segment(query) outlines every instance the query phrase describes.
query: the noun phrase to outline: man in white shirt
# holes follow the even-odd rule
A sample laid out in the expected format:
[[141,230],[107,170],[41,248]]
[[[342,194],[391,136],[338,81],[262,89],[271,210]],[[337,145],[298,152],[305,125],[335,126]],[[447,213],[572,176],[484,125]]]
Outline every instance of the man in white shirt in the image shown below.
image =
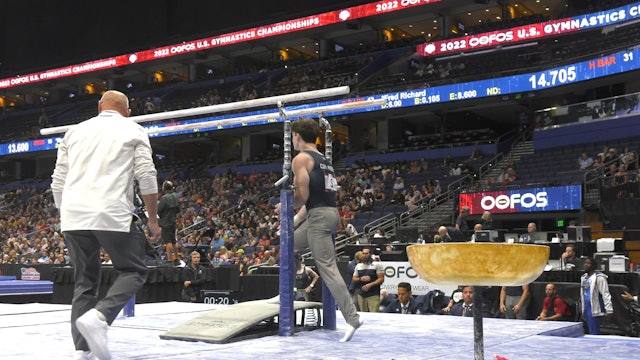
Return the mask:
[[[56,206],[60,211],[61,226],[74,268],[74,292],[71,315],[71,330],[76,350],[75,359],[111,359],[107,343],[107,329],[127,302],[143,286],[148,272],[144,260],[146,237],[133,222],[134,206],[134,179],[138,180],[141,195],[146,205],[150,241],[156,241],[160,234],[157,216],[157,181],[150,143],[147,135],[142,127],[129,119],[130,111],[127,96],[117,91],[107,91],[98,102],[99,115],[75,126],[66,133],[58,148],[57,160],[51,187]],[[101,247],[110,254],[118,275],[104,299],[98,300],[98,290],[100,282],[100,251]]]

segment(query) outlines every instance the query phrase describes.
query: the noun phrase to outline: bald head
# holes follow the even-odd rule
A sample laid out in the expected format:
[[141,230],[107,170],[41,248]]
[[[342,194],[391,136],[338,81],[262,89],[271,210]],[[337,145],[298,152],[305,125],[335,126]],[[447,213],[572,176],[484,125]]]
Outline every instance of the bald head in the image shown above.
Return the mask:
[[127,118],[130,114],[129,103],[128,99],[126,95],[118,91],[110,90],[104,93],[98,104],[98,111],[99,113],[106,110],[111,110],[116,111]]

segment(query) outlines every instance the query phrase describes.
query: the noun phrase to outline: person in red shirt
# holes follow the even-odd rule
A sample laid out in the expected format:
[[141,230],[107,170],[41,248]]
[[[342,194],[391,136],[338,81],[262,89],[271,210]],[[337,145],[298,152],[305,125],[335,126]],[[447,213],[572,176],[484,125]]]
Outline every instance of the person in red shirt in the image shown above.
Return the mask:
[[571,321],[572,313],[570,308],[566,302],[562,298],[558,296],[555,285],[550,283],[546,285],[545,290],[546,297],[545,297],[542,311],[536,320],[549,321]]

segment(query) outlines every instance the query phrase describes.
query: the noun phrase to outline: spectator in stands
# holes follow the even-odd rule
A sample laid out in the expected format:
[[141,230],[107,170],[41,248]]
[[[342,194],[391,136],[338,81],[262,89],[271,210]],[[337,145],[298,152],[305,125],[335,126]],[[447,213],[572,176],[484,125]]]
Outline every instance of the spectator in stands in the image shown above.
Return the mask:
[[501,186],[507,186],[514,182],[517,178],[517,174],[513,168],[509,167],[506,172],[506,177],[505,175],[503,182],[502,180]]
[[460,167],[462,175],[463,174],[469,174],[474,176],[474,178],[477,177],[477,173],[475,168],[471,165],[469,161],[467,160],[468,161],[464,161]]
[[449,174],[448,172],[449,176],[457,176],[461,175],[462,171],[461,167],[460,166],[457,162],[455,162],[450,165]]
[[612,181],[612,177],[617,173],[618,169],[617,164],[614,162],[613,162],[608,165],[605,165],[604,170],[604,176],[611,181]]
[[417,314],[419,306],[418,302],[412,295],[412,288],[410,283],[406,282],[400,282],[397,287],[397,298],[393,299],[384,309],[383,312],[387,313],[408,314]]
[[239,265],[239,272],[240,276],[245,276],[249,275],[249,270],[252,265],[251,262],[251,258],[247,255],[245,254],[240,256],[241,259]]
[[49,126],[49,121],[45,108],[42,108],[40,117],[39,117],[38,121],[38,125],[40,128],[44,128]]
[[442,192],[441,183],[440,185],[440,180],[435,180],[435,184],[433,188],[435,196],[439,196]]
[[40,255],[37,259],[37,263],[40,264],[50,264],[53,262],[53,258],[52,253],[50,254],[46,251],[42,251]]
[[602,157],[603,160],[608,155],[609,151],[609,147],[605,145],[602,148],[600,153],[597,154]]
[[102,260],[101,264],[104,265],[113,265],[111,258],[108,252],[103,252]]
[[614,310],[612,305],[611,296],[606,275],[598,271],[596,271],[598,264],[594,258],[588,256],[584,263],[585,273],[581,278],[581,299],[583,319],[586,322],[590,335],[599,335],[601,322],[604,316],[612,316]]
[[572,312],[567,303],[562,298],[558,296],[557,291],[554,284],[550,283],[546,285],[545,290],[546,297],[545,297],[542,310],[539,316],[534,320],[547,321],[571,321]]
[[453,154],[448,154],[443,160],[443,167],[448,168],[450,169],[452,165],[456,164],[456,162],[452,155]]
[[436,194],[434,188],[431,184],[427,183],[422,186],[421,195],[425,200],[425,201],[429,201],[435,198]]
[[604,155],[603,161],[607,166],[611,164],[615,164],[616,168],[620,163],[620,158],[615,148],[609,148],[608,152]]
[[421,195],[420,191],[416,190],[415,191],[407,193],[404,204],[407,206],[408,210],[414,210],[418,208],[420,200],[421,200]]
[[[58,265],[66,265],[67,263],[66,258],[65,260],[64,254],[60,253],[56,256],[56,257],[53,263],[53,264]],[[8,258],[8,255],[4,255],[7,256]]]
[[263,252],[263,255],[260,265],[269,266],[275,266],[276,264],[276,260],[271,251],[267,250]]
[[390,203],[395,204],[403,204],[405,200],[405,197],[401,191],[397,190],[394,190],[393,189],[391,198]]
[[630,150],[629,146],[625,146],[623,150],[623,152],[620,156],[620,160],[622,164],[624,164],[627,170],[635,170],[636,168],[636,156],[634,152]]
[[417,161],[411,161],[410,163],[409,174],[417,174],[421,172],[422,170],[420,166]]
[[529,285],[527,284],[520,286],[503,286],[500,295],[500,312],[504,314],[506,319],[512,319],[527,320],[527,310],[530,300],[529,289]]
[[151,97],[147,97],[147,98],[144,104],[144,114],[150,114],[155,112],[155,107],[153,101]]
[[507,172],[507,168],[502,168],[500,172],[500,173],[495,180],[496,181],[492,181],[492,184],[501,184],[505,182],[507,180],[508,176]]
[[476,144],[472,149],[471,154],[469,158],[469,160],[474,160],[481,159],[483,158],[483,154],[482,153],[478,148]]
[[364,193],[360,200],[360,211],[362,212],[366,212],[370,213],[373,211],[374,207],[374,203],[373,194],[366,192],[368,193]]
[[591,168],[596,169],[602,169],[604,166],[602,156],[598,155],[595,159],[593,164],[591,167]]
[[405,186],[404,180],[400,177],[397,177],[393,185],[392,189],[398,191],[404,190]]
[[270,239],[268,234],[266,233],[264,233],[261,237],[257,244],[257,246],[262,248],[264,249],[268,248],[271,244],[271,239]]
[[585,152],[583,152],[578,160],[579,168],[581,170],[586,170],[592,167],[594,162],[594,160]]
[[355,218],[355,213],[350,206],[351,205],[346,204],[344,205],[343,205],[339,212],[340,217],[341,221],[346,222],[344,221],[348,222]]
[[620,165],[617,169],[617,170],[613,175],[611,181],[611,186],[614,187],[621,187],[628,183],[629,179],[626,169],[626,168],[624,164],[620,164]]
[[[219,251],[221,247],[223,247],[225,242],[224,240],[224,236],[223,232],[219,230],[216,234],[215,238],[212,241],[210,247],[210,253],[214,253]],[[254,246],[256,245],[251,245]]]
[[353,237],[353,236],[357,235],[357,231],[355,227],[351,222],[352,221],[344,219],[341,223],[341,231],[338,232],[343,234],[342,235],[349,237]]
[[214,251],[216,252],[211,252],[208,254],[213,254],[213,256],[209,259],[213,267],[220,267],[218,266],[222,265],[223,261],[220,255],[220,251]]
[[[385,242],[386,242],[386,238],[387,239],[383,229],[379,227],[378,227],[375,232],[373,236],[372,243]],[[375,240],[378,239],[383,239],[382,241],[380,240]]]

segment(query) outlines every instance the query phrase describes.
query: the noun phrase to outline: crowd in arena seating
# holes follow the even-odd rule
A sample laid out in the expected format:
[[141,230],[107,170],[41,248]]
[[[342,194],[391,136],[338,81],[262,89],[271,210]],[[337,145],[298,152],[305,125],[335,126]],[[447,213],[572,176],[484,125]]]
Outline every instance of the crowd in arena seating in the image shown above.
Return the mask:
[[[275,204],[279,203],[279,192],[273,185],[279,177],[274,173],[259,173],[254,171],[250,174],[234,173],[228,171],[201,178],[181,178],[178,171],[169,174],[170,180],[174,182],[181,204],[181,209],[177,217],[178,245],[183,257],[191,250],[198,246],[206,246],[209,250],[209,261],[213,264],[237,263],[242,255],[251,255],[251,265],[261,264],[266,253],[277,260],[279,240],[279,214],[273,211]],[[350,168],[338,172],[340,188],[338,193],[341,221],[339,232],[341,236],[348,236],[349,223],[355,218],[364,214],[370,216],[376,206],[401,205],[403,210],[410,209],[420,201],[427,201],[438,195],[442,190],[437,179],[428,179],[429,163],[425,160],[411,162],[399,161],[391,164],[367,163],[363,160],[354,163]],[[0,263],[52,263],[67,265],[68,261],[63,237],[60,232],[58,212],[53,203],[46,181],[37,183],[26,183],[10,189],[7,184],[2,194],[0,228],[4,256]],[[403,187],[393,186],[399,182]],[[406,182],[402,181],[403,177],[410,180]]]

